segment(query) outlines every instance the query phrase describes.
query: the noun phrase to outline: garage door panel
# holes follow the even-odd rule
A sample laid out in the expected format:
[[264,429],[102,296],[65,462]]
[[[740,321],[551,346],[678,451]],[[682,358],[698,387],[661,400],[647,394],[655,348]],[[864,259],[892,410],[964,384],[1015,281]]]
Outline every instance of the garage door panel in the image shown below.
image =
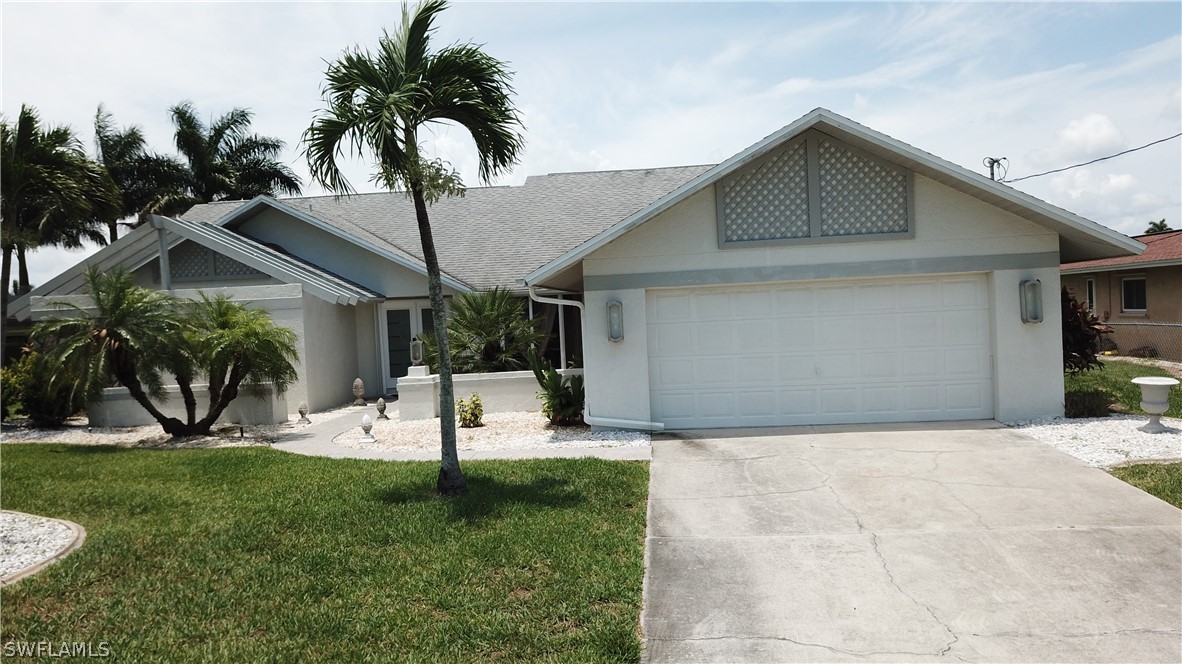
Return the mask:
[[650,379],[653,417],[670,428],[687,428],[986,418],[993,416],[988,289],[985,274],[949,277],[883,279],[855,282],[649,291]]
[[775,292],[776,307],[775,311],[777,315],[784,317],[801,317],[810,315],[814,313],[813,294],[811,290],[798,288],[779,288]]
[[735,362],[732,358],[707,358],[695,360],[695,373],[698,384],[709,385],[716,384],[729,385],[734,384],[736,379]]
[[884,387],[866,387],[862,391],[863,412],[877,414],[889,414],[894,415],[899,412],[899,394],[897,388],[892,386]]
[[826,415],[854,415],[860,410],[861,401],[858,388],[852,387],[845,388],[826,388],[819,390],[821,412]]
[[781,390],[779,394],[780,412],[784,417],[801,416],[811,416],[817,412],[817,395],[814,389]]

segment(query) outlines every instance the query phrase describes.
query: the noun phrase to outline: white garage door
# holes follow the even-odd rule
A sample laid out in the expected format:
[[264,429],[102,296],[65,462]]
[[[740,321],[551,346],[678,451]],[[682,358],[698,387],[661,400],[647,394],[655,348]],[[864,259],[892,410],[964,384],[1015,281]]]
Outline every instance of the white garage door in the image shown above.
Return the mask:
[[737,287],[649,290],[647,302],[651,398],[654,419],[671,429],[808,424],[986,419],[993,417],[989,301],[985,274]]

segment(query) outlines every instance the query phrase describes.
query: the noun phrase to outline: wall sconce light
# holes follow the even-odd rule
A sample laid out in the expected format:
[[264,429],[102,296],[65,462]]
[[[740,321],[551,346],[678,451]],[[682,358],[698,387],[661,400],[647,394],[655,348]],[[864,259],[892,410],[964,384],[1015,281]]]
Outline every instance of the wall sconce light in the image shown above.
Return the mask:
[[1020,284],[1020,303],[1022,322],[1035,324],[1043,322],[1043,305],[1041,283],[1037,278],[1030,280],[1023,280]]
[[424,342],[414,336],[410,344],[410,358],[413,366],[419,366],[423,364],[424,360]]
[[608,337],[609,341],[616,342],[620,342],[624,338],[622,316],[622,303],[617,300],[612,300],[607,303]]

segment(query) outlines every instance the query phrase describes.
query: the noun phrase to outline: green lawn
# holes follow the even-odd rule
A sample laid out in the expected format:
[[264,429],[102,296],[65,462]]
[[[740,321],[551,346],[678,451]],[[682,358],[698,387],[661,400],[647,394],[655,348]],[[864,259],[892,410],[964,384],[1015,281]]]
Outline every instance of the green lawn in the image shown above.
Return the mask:
[[1126,466],[1110,470],[1114,476],[1147,492],[1177,507],[1182,508],[1182,463],[1173,463],[1169,464],[1143,464]]
[[[1158,376],[1173,377],[1168,371],[1154,367],[1115,360],[1105,362],[1103,370],[1096,369],[1086,373],[1074,376],[1065,375],[1065,388],[1066,392],[1079,391],[1101,390],[1112,396],[1113,400],[1131,413],[1142,413],[1140,406],[1141,394],[1140,387],[1130,382],[1134,378],[1140,376]],[[1165,415],[1169,417],[1182,417],[1182,388],[1175,387],[1170,394],[1170,408]]]
[[73,520],[88,529],[86,545],[44,571],[2,591],[0,641],[107,641],[114,655],[132,661],[584,661],[625,662],[639,659],[638,615],[640,611],[648,464],[585,459],[466,463],[470,495],[450,501],[433,497],[436,464],[335,460],[303,457],[261,448],[161,451],[66,446],[5,444],[1,460],[4,508]]

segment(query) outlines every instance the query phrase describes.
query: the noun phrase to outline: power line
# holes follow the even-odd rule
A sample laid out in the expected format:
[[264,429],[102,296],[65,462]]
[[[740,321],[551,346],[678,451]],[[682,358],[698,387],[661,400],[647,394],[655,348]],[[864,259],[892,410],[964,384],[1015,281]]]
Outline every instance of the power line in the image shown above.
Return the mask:
[[1000,180],[1004,183],[1012,183],[1024,180],[1060,172],[1092,164],[1117,157],[1147,148],[1160,143],[1180,137],[1182,133],[1178,134],[1154,141],[1145,145],[1130,149],[1111,155],[1099,158],[1086,162],[1056,169],[1044,172],[1006,180]]

